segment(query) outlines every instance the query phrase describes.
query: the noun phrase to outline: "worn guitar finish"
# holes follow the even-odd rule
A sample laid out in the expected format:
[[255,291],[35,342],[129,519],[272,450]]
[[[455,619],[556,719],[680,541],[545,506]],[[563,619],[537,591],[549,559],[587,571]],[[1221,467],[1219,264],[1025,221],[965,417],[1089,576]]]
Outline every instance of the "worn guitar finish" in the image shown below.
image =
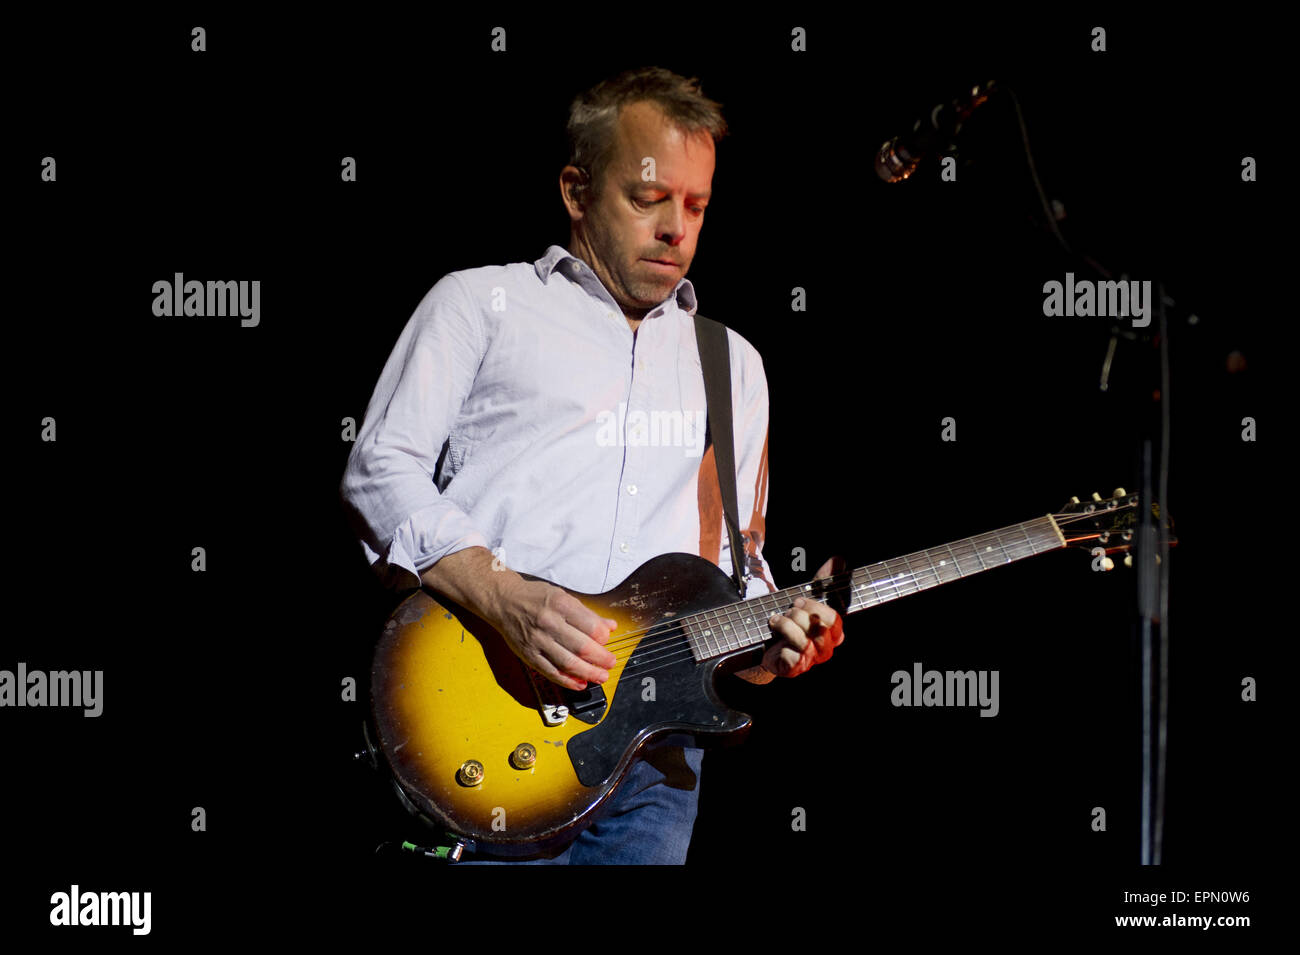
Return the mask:
[[388,621],[374,655],[371,676],[372,755],[382,755],[404,805],[432,826],[500,854],[528,854],[572,839],[604,805],[645,747],[654,741],[709,743],[742,737],[752,720],[719,700],[714,683],[719,672],[756,664],[771,633],[766,620],[801,595],[824,600],[845,614],[1071,544],[1107,554],[1127,550],[1138,522],[1137,497],[1117,489],[1114,498],[1081,504],[1075,499],[1055,514],[744,601],[737,601],[733,581],[714,564],[690,554],[667,554],[647,562],[613,590],[595,596],[569,591],[597,615],[618,621],[606,647],[618,658],[606,683],[583,692],[562,689],[527,668],[490,626],[465,609],[420,589],[403,601]]
[[[691,554],[668,554],[647,562],[615,589],[596,596],[573,592],[590,610],[619,622],[609,642],[618,645],[618,660],[603,688],[607,703],[594,726],[572,714],[562,726],[545,725],[539,707],[538,689],[569,701],[579,695],[532,676],[497,633],[473,614],[448,602],[438,603],[424,590],[413,593],[392,615],[377,648],[372,671],[372,716],[378,739],[396,779],[414,806],[434,824],[505,853],[513,848],[525,852],[569,839],[609,796],[641,747],[664,736],[681,735],[699,741],[745,733],[751,718],[726,707],[714,692],[714,676],[720,667],[735,668],[762,651],[750,646],[701,662],[695,661],[676,618],[736,602],[735,583],[714,564]],[[661,658],[643,664],[632,644],[620,642],[620,634],[649,631],[633,643],[654,645]],[[484,766],[481,783],[469,787],[457,781],[458,769],[469,759]],[[535,747],[536,761],[529,769],[516,769],[509,757],[522,742]],[[682,644],[677,653],[663,649],[673,637]]]

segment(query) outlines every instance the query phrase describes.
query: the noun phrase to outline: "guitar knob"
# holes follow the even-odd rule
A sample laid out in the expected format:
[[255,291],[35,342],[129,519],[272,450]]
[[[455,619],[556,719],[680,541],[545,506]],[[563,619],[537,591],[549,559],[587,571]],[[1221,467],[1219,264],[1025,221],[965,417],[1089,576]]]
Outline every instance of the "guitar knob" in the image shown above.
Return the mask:
[[536,761],[536,749],[532,744],[526,743],[521,743],[512,753],[510,759],[511,764],[517,769],[524,770],[532,768]]
[[484,774],[484,768],[482,763],[476,760],[468,760],[462,764],[456,775],[457,780],[462,786],[471,787],[478,786],[482,782]]
[[1118,498],[1123,497],[1126,495],[1125,489],[1121,487],[1117,487],[1113,492],[1112,497]]
[[1092,497],[1094,502],[1100,502],[1102,499],[1097,492],[1093,492]]
[[1073,496],[1069,499],[1071,504],[1079,504],[1080,502],[1078,496]]

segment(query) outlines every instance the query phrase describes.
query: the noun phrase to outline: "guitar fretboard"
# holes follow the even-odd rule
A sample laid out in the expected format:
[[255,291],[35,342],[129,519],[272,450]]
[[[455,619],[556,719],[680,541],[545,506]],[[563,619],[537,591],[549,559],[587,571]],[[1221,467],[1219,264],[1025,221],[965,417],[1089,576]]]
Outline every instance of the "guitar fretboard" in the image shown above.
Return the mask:
[[1066,546],[1066,541],[1050,515],[867,566],[686,617],[682,624],[697,662],[767,641],[773,634],[767,623],[770,616],[788,609],[797,596],[823,599],[822,594],[847,595],[847,614]]

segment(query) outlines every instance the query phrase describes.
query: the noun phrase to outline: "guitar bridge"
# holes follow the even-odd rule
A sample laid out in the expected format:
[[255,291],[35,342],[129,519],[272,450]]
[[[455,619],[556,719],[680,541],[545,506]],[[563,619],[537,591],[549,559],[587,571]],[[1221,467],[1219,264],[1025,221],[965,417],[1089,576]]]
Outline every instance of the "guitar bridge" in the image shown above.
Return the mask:
[[562,726],[570,715],[584,722],[595,725],[601,718],[609,704],[602,685],[589,683],[586,689],[579,691],[566,690],[542,677],[530,668],[525,666],[539,702],[539,711],[546,726]]

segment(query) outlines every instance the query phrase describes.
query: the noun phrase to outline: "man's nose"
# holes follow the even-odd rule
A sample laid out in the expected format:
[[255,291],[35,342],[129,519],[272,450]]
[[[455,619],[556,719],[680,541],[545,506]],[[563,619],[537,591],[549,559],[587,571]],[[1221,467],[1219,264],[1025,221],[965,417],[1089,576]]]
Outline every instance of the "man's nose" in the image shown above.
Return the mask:
[[675,246],[680,242],[684,235],[684,224],[685,220],[683,208],[665,203],[657,224],[656,238],[670,245]]

